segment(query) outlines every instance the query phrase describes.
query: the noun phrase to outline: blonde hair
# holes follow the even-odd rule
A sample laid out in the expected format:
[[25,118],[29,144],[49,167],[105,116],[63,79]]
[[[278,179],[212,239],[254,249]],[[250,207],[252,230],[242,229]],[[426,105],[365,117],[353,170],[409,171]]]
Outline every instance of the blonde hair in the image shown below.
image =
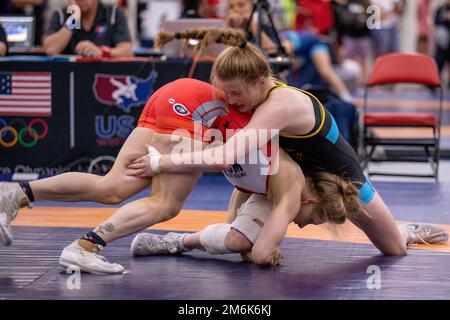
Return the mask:
[[239,80],[244,87],[250,84],[254,84],[262,76],[268,78],[272,76],[270,65],[263,53],[257,46],[247,42],[246,35],[242,30],[227,28],[220,29],[214,28],[205,28],[203,29],[189,29],[180,33],[164,32],[159,33],[155,41],[156,48],[160,48],[174,39],[198,39],[197,49],[201,50],[215,43],[219,43],[231,46],[222,52],[216,59],[213,64],[211,74],[211,84],[216,85],[218,81],[222,81]]
[[359,199],[359,190],[354,184],[336,175],[325,172],[309,172],[305,178],[309,180],[313,194],[317,196],[318,202],[315,207],[319,213],[321,221],[333,224],[343,224],[349,216],[355,215],[365,211]]

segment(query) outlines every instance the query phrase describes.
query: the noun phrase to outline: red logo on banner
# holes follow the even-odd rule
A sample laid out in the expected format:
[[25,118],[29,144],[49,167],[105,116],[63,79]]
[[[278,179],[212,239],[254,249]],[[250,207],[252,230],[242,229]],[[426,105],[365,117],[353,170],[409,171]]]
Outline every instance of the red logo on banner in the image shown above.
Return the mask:
[[145,79],[143,79],[133,76],[97,74],[95,76],[95,80],[93,86],[93,91],[96,98],[101,103],[109,105],[115,105],[122,110],[130,113],[131,107],[140,106],[145,103],[153,92],[154,84],[158,74],[154,71]]

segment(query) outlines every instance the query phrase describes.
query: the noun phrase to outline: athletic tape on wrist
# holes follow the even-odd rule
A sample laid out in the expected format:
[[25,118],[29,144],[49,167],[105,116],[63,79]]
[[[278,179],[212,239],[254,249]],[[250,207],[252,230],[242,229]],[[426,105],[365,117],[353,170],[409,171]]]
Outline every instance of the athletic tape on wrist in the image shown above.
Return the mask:
[[148,153],[150,166],[155,173],[161,173],[162,171],[159,164],[161,156],[161,155],[157,149],[151,146],[148,146]]

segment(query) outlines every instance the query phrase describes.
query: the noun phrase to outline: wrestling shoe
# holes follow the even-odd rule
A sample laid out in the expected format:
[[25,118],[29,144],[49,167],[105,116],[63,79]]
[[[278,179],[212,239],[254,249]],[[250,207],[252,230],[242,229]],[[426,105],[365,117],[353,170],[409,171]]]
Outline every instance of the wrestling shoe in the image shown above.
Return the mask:
[[141,233],[137,235],[133,240],[131,244],[130,251],[131,255],[138,256],[154,255],[173,254],[179,254],[184,252],[191,251],[183,246],[183,240],[187,233],[177,233],[171,232],[165,235],[160,235],[148,233]]
[[20,207],[21,207],[21,203],[27,203],[29,207],[31,207],[25,194],[21,188],[18,183],[8,183],[2,182],[0,185],[0,242],[5,245],[10,245],[13,239],[13,236],[10,224],[12,220],[14,220]]
[[59,265],[67,269],[70,266],[75,266],[79,267],[81,271],[97,274],[121,274],[124,270],[123,266],[116,263],[111,263],[104,257],[98,254],[97,253],[101,250],[101,246],[95,244],[95,252],[90,252],[80,245],[80,240],[76,240],[71,244],[64,248],[59,260]]
[[441,227],[433,224],[419,223],[410,223],[398,225],[402,228],[407,232],[407,244],[424,244],[443,243],[448,241],[449,235],[447,231]]

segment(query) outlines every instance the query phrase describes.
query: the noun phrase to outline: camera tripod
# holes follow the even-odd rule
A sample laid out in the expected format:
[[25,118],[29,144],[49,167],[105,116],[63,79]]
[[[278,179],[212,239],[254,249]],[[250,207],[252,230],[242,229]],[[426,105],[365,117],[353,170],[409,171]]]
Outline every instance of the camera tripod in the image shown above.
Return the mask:
[[267,0],[256,0],[254,3],[252,12],[248,21],[245,27],[245,30],[248,34],[250,31],[250,27],[253,17],[257,11],[258,15],[257,26],[257,31],[255,37],[255,41],[258,46],[261,47],[261,43],[263,23],[263,17],[264,15],[268,18],[271,30],[274,34],[277,50],[276,56],[285,56],[287,55],[285,50],[281,43],[278,33],[275,26],[270,12],[269,13],[270,5]]

